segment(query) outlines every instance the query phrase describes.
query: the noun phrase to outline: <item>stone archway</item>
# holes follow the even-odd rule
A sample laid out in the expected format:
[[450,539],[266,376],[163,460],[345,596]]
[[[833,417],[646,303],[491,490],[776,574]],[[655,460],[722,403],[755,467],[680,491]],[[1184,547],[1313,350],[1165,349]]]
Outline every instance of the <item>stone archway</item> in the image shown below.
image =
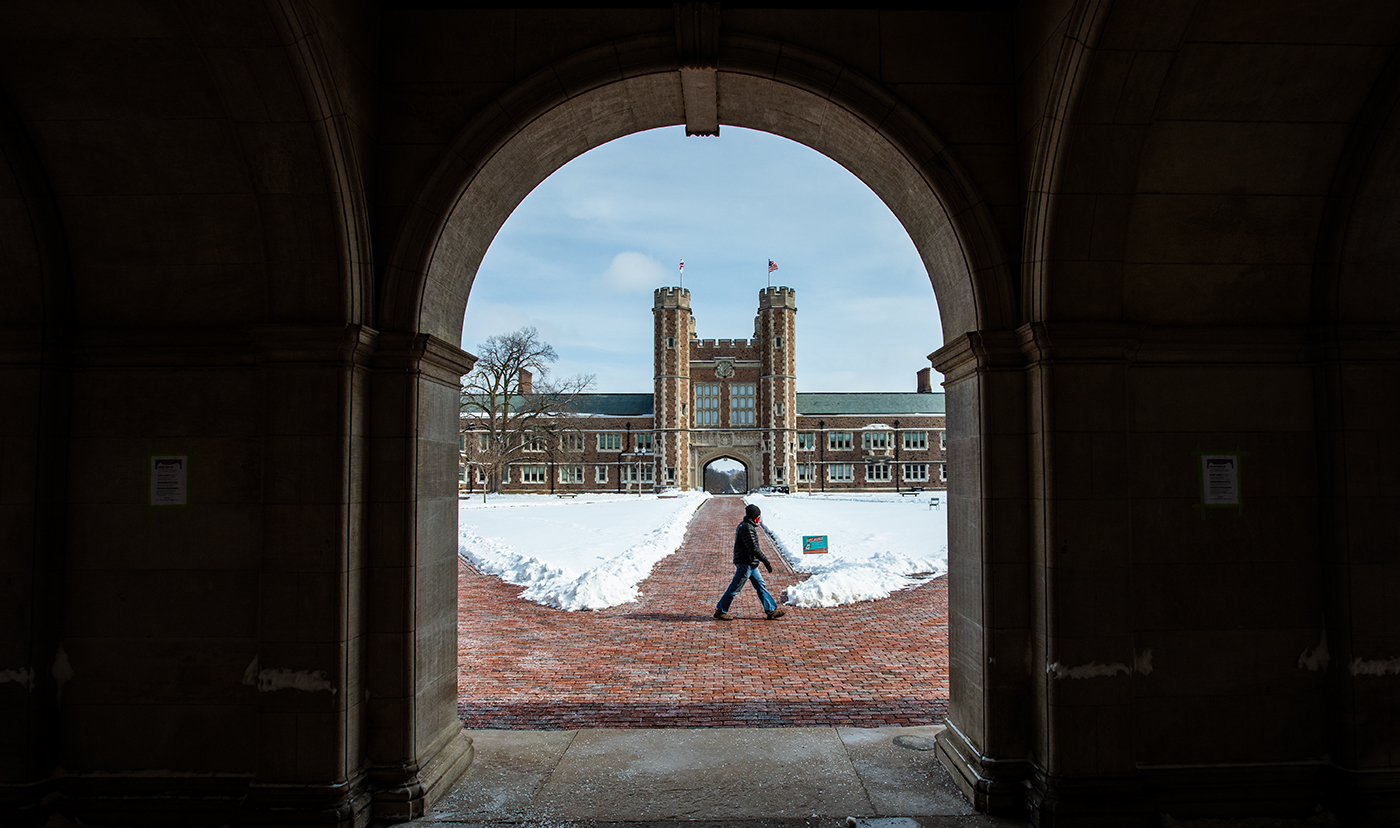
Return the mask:
[[[403,557],[417,562],[417,591],[427,593],[426,572],[442,573],[454,559],[447,541],[455,527],[453,476],[428,472],[437,457],[455,456],[455,386],[447,380],[471,361],[456,346],[475,273],[493,237],[518,204],[547,176],[587,150],[630,133],[687,122],[687,88],[674,53],[653,37],[615,43],[553,66],[515,87],[459,135],[406,212],[379,293],[378,322],[384,338],[413,359],[419,373],[401,371],[386,379],[394,403],[381,405],[379,427],[414,436],[400,468],[380,475],[411,482],[414,529]],[[1017,322],[1011,269],[988,205],[944,143],[888,91],[835,61],[774,41],[746,37],[719,50],[743,58],[719,61],[712,75],[717,123],[766,131],[801,143],[838,162],[869,186],[901,221],[924,262],[938,301],[945,347],[938,356],[947,370],[950,446],[963,456],[950,495],[950,571],[981,581],[987,558],[989,502],[982,480],[987,395],[1011,404],[1020,397],[1003,382],[990,387],[988,354],[1003,348]],[[961,639],[970,650],[966,657],[952,657],[951,686],[970,700],[961,729],[975,744],[986,730],[982,594],[973,591],[957,617],[977,627]],[[449,738],[455,708],[447,703],[452,677],[440,670],[418,696],[412,712],[415,730],[431,739]],[[451,638],[440,635],[456,618],[452,595],[440,594],[433,603],[415,602],[421,617],[415,639],[439,661],[451,659]]]
[[[699,475],[693,479],[701,480],[702,488],[714,494],[747,494],[752,484],[752,476],[751,471],[755,466],[752,458],[745,458],[733,456],[737,453],[717,453],[698,462],[697,468]],[[744,474],[742,486],[734,485],[733,491],[717,492],[711,490],[711,482],[707,474],[711,465],[728,461],[743,466]]]

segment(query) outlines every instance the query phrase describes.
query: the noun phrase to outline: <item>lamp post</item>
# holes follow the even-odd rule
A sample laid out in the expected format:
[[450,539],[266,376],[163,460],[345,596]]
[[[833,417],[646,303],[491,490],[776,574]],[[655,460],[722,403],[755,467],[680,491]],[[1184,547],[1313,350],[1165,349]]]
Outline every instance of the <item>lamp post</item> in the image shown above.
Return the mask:
[[825,489],[824,458],[824,451],[826,440],[823,420],[819,420],[819,433],[818,442],[819,456],[818,473],[821,479],[821,490],[824,494]]
[[[629,453],[633,453],[630,421],[626,425],[626,436],[623,448],[625,453],[619,456],[619,473],[622,474],[622,457]],[[630,491],[632,481],[629,479],[627,485],[628,490]]]

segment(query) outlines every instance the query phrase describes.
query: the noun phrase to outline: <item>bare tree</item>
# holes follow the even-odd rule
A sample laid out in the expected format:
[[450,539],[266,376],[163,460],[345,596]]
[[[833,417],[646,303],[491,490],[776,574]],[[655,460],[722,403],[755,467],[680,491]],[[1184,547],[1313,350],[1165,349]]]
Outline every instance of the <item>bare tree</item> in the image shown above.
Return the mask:
[[488,481],[482,491],[500,492],[502,477],[510,462],[522,456],[528,447],[545,448],[557,441],[561,418],[569,415],[577,398],[594,386],[595,376],[582,374],[556,381],[549,377],[549,366],[558,359],[557,352],[540,338],[536,328],[526,327],[511,333],[489,337],[477,350],[477,360],[471,372],[463,377],[461,399],[462,428],[466,432],[465,449],[469,462],[487,470]]

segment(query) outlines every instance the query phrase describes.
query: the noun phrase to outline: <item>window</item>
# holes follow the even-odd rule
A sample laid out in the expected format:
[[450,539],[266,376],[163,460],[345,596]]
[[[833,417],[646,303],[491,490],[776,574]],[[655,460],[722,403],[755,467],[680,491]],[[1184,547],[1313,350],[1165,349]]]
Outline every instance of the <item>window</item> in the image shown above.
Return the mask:
[[695,420],[695,425],[719,425],[719,384],[700,384],[695,386],[696,403]]
[[597,465],[595,468],[595,482],[600,484],[608,482],[608,467],[605,465]]
[[546,438],[542,435],[534,433],[530,433],[522,436],[522,447],[525,452],[543,452],[546,447]]
[[482,432],[477,435],[477,444],[480,451],[489,451],[491,438],[489,433]]
[[481,467],[476,467],[474,470],[474,474],[475,484],[484,485],[488,482],[488,473],[486,469]]
[[506,467],[501,469],[500,480],[501,484],[507,484],[510,480],[510,467]]
[[852,448],[852,434],[849,432],[828,432],[828,450],[848,450]]
[[649,464],[642,464],[640,467],[635,464],[621,466],[621,481],[625,484],[640,482],[652,482],[654,479],[654,467]]
[[584,436],[579,433],[570,432],[563,435],[561,442],[562,447],[565,451],[572,452],[582,452],[584,449]]
[[867,431],[862,433],[862,448],[865,450],[881,450],[888,449],[891,444],[891,437],[890,432],[883,430]]
[[755,421],[755,384],[730,384],[730,425],[752,425]]
[[830,464],[827,468],[829,481],[853,481],[853,464]]
[[922,463],[916,463],[912,464],[903,464],[903,479],[906,481],[919,482],[928,480],[928,464]]
[[946,473],[946,464],[939,464],[939,478],[941,482],[946,482],[947,478]]
[[559,469],[559,483],[566,483],[581,484],[584,480],[583,466],[574,465],[572,466],[561,466]]
[[946,450],[946,431],[939,431],[939,445],[940,449]]
[[799,451],[814,451],[816,446],[815,434],[811,432],[800,432],[797,436],[797,447]]
[[776,413],[778,416],[782,416],[784,412],[784,403],[776,403]]
[[775,337],[775,348],[781,348],[783,344],[783,339],[780,335]]
[[927,432],[904,432],[902,435],[902,447],[906,450],[926,450],[928,445]]
[[601,433],[597,435],[597,445],[598,451],[611,451],[616,452],[622,450],[622,435],[617,433]]
[[654,435],[650,432],[639,432],[636,436],[636,450],[639,452],[651,452],[653,449]]
[[459,483],[466,481],[466,469],[465,465],[459,464],[459,478],[458,476]]
[[888,482],[890,479],[890,466],[886,464],[870,464],[866,466],[865,477],[868,482]]
[[775,469],[775,482],[779,484],[783,484],[785,482],[784,477],[784,470],[781,466]]
[[466,434],[459,434],[459,451],[465,452],[466,447]]
[[667,339],[667,349],[674,349],[675,345],[675,337],[669,336]]
[[528,465],[520,467],[522,480],[523,483],[543,483],[547,481],[547,467],[544,465]]
[[668,484],[674,483],[675,479],[675,467],[668,467],[666,471],[666,479]]
[[812,464],[798,464],[796,468],[797,478],[798,482],[808,482],[813,480],[813,468]]

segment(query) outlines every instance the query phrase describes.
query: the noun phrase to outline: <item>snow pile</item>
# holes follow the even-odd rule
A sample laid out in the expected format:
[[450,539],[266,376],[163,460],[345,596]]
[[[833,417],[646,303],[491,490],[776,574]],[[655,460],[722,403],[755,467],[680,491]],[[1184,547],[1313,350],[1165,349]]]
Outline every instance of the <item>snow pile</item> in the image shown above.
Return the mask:
[[539,495],[491,497],[486,504],[461,502],[459,512],[459,554],[484,571],[526,588],[520,597],[563,610],[598,610],[638,599],[638,586],[656,563],[679,548],[690,519],[708,495],[699,491],[665,498],[602,495],[566,501]]
[[[779,496],[751,495],[745,499],[763,509],[762,524],[786,558],[797,571],[811,573],[811,578],[786,590],[785,602],[802,607],[835,606],[888,597],[894,591],[915,586],[947,571],[947,533],[946,494],[928,492],[917,496],[844,494],[830,497],[814,494]],[[818,555],[802,554],[802,537],[806,535],[828,535],[829,553]]]

